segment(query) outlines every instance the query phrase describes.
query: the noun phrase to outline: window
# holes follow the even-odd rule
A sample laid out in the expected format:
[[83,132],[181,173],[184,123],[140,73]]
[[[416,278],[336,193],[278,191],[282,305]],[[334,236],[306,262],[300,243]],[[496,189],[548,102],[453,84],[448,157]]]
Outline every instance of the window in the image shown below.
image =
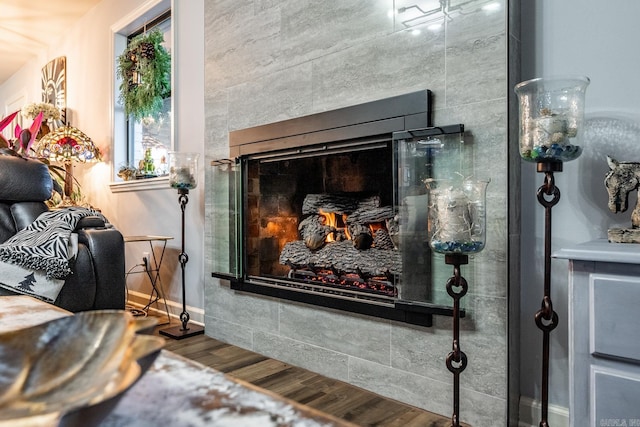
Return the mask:
[[[127,117],[127,156],[128,164],[137,168],[137,178],[144,178],[160,176],[168,174],[167,163],[167,154],[171,147],[171,94],[164,98],[162,110],[157,117],[148,116],[138,121],[131,116]],[[141,30],[128,35],[128,42],[147,31],[159,30],[163,35],[163,47],[171,54],[171,49],[167,42],[171,40],[171,12],[167,11]]]
[[[135,182],[134,188],[146,188],[154,178],[166,176],[168,172],[167,161],[168,152],[173,148],[173,121],[171,83],[167,84],[167,92],[162,94],[161,108],[157,114],[126,115],[120,87],[123,80],[118,64],[120,56],[142,36],[160,33],[159,43],[171,56],[172,27],[171,10],[166,10],[167,2],[161,1],[140,16],[133,17],[130,22],[114,28],[114,56],[116,72],[114,90],[114,173],[116,181]],[[128,79],[132,87],[142,83],[142,73],[137,74],[137,64],[127,71]],[[135,64],[140,57],[132,54],[131,61]],[[111,186],[113,190],[118,191],[114,186],[124,182],[117,182]],[[171,82],[171,68],[169,64],[169,82]],[[165,10],[158,10],[165,5]]]

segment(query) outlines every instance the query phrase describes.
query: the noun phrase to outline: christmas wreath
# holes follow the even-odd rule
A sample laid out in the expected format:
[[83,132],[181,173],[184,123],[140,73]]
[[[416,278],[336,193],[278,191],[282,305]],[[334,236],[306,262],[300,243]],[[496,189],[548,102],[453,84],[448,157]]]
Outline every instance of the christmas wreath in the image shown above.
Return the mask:
[[159,117],[163,106],[163,99],[169,96],[171,92],[170,76],[171,66],[171,60],[170,55],[162,45],[164,36],[158,29],[138,36],[131,40],[127,48],[118,58],[118,75],[121,79],[120,90],[120,100],[124,106],[126,115],[131,115],[137,122],[146,116]]

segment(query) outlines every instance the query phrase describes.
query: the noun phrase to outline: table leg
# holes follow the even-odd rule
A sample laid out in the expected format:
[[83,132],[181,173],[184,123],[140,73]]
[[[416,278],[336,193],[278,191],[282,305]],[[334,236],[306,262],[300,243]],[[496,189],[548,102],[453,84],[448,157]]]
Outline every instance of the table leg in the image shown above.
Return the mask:
[[[165,239],[163,242],[162,249],[158,258],[156,255],[153,245],[153,241],[149,239],[150,251],[150,255],[151,259],[148,260],[149,266],[145,266],[146,272],[150,280],[152,287],[148,303],[143,309],[146,313],[151,305],[158,302],[161,298],[163,300],[168,324],[171,320],[161,278],[160,271],[166,248],[167,242]],[[152,261],[154,265],[150,265]]]

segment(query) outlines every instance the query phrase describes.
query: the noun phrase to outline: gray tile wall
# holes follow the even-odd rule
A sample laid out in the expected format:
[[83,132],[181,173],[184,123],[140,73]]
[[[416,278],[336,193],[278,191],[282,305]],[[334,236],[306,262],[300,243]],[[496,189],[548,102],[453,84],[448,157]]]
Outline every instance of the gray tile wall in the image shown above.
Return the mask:
[[[434,91],[435,125],[464,123],[467,131],[466,157],[472,158],[471,170],[478,176],[491,177],[488,192],[488,229],[486,249],[461,270],[471,286],[463,301],[468,315],[462,322],[461,344],[470,362],[461,376],[461,419],[477,427],[507,425],[508,375],[507,320],[508,245],[507,152],[508,89],[507,4],[501,0],[498,12],[475,11],[455,16],[440,32],[423,31],[416,37],[401,27],[387,12],[403,5],[400,0],[281,0],[206,0],[205,5],[205,62],[206,166],[213,159],[227,157],[229,131],[425,89]],[[211,277],[205,288],[205,321],[208,335],[373,391],[422,408],[451,416],[452,379],[443,362],[451,347],[451,317],[437,317],[430,329],[268,298],[236,293],[223,281]],[[224,235],[211,227],[210,217],[220,214],[218,199],[227,195],[217,190],[210,170],[206,170],[206,213],[208,220],[205,240],[206,268],[213,266],[211,249]]]
[[[509,184],[508,225],[508,235],[509,241],[508,258],[519,262],[511,262],[509,267],[508,312],[508,331],[520,331],[520,302],[521,298],[520,285],[521,270],[520,265],[521,254],[520,250],[521,216],[521,162],[518,144],[511,144],[508,151],[508,180]],[[509,333],[507,343],[510,359],[514,363],[509,363],[508,386],[508,413],[509,425],[516,425],[519,421],[520,375],[520,333]],[[521,62],[520,58],[521,44],[521,31],[520,24],[521,8],[519,0],[509,0],[509,75],[509,88],[513,88],[521,79]],[[508,89],[508,100],[509,141],[517,141],[519,132],[518,119],[518,105],[514,90]]]

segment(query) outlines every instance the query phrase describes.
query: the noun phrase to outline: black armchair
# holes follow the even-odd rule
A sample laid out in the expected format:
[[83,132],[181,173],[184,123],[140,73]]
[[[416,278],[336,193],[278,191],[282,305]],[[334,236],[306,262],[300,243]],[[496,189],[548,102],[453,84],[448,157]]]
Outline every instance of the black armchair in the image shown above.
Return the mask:
[[[124,241],[120,232],[95,215],[80,220],[75,231],[78,235],[78,251],[76,259],[71,265],[72,273],[66,278],[55,305],[73,312],[101,309],[123,309],[125,304],[125,274]],[[42,213],[48,210],[45,201],[51,197],[53,185],[47,165],[35,160],[30,160],[12,156],[0,155],[0,244],[30,224]],[[0,287],[0,295],[13,295],[11,291]]]

